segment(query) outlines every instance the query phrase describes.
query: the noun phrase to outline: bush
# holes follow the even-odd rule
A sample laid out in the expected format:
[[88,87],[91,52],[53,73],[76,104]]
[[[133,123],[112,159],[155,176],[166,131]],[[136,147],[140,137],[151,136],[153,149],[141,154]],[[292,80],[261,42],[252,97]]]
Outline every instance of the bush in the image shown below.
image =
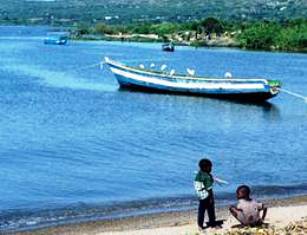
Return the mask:
[[281,27],[281,26],[275,23],[260,22],[262,23],[257,23],[253,24],[249,27],[246,27],[242,33],[238,36],[238,40],[240,41],[241,46],[246,48],[253,49],[270,49],[274,44],[276,38],[279,33],[280,35]]
[[109,26],[103,23],[99,23],[97,24],[96,24],[95,28],[95,32],[99,34],[115,34],[115,31],[113,27],[111,26]]

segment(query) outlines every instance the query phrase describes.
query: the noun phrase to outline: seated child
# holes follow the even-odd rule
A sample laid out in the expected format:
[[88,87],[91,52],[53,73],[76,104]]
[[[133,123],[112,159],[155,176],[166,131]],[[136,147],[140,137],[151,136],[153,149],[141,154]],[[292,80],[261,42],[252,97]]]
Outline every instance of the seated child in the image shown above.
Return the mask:
[[[236,191],[238,202],[237,206],[231,206],[229,209],[231,213],[242,225],[247,226],[254,226],[261,225],[265,218],[267,212],[267,208],[261,203],[259,203],[256,201],[250,198],[250,189],[247,185],[242,185],[238,187]],[[261,218],[260,215],[260,211],[263,211]]]

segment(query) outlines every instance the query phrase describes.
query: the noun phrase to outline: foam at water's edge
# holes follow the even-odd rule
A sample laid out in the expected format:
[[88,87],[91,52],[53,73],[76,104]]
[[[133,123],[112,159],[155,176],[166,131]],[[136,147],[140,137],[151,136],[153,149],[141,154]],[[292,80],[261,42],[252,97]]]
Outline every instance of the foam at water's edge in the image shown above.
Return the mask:
[[[125,202],[115,202],[104,205],[94,204],[91,205],[82,203],[62,208],[47,209],[23,210],[16,210],[2,211],[0,214],[0,231],[19,231],[46,227],[63,224],[101,220],[106,220],[125,217],[173,211],[183,211],[197,208],[197,199],[191,195],[186,196],[163,198],[153,198],[145,200]],[[301,185],[275,186],[258,186],[253,188],[253,195],[258,199],[275,199],[303,195],[307,195],[307,184],[299,184]],[[227,193],[225,192],[216,194],[216,204],[219,207],[231,204],[235,202],[234,197],[234,193]]]

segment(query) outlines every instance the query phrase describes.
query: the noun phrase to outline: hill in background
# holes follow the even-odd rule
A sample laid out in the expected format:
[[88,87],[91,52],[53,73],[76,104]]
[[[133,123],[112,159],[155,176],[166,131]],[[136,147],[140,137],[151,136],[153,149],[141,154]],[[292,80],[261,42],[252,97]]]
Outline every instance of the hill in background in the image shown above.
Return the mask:
[[59,24],[70,25],[75,22],[86,22],[90,23],[103,22],[114,23],[112,24],[143,22],[160,22],[164,21],[177,22],[186,22],[211,16],[226,20],[242,21],[263,19],[272,20],[283,20],[299,18],[306,18],[307,14],[307,0],[201,0],[191,0],[187,1],[179,0],[9,0],[0,0],[0,22],[4,23],[8,22],[42,24]]

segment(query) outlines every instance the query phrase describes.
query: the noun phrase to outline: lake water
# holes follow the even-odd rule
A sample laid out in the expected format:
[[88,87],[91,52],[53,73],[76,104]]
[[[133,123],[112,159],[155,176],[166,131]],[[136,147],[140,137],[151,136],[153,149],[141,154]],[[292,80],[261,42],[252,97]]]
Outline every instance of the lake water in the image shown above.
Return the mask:
[[177,47],[174,53],[161,52],[161,44],[151,44],[108,42],[70,42],[65,46],[43,45],[43,39],[48,28],[40,27],[0,27],[0,230],[21,229],[77,221],[100,219],[170,210],[181,210],[195,207],[196,201],[193,189],[193,178],[199,159],[206,155],[214,162],[213,173],[231,183],[227,186],[215,188],[218,204],[227,203],[234,199],[234,191],[238,185],[244,183],[253,186],[254,194],[263,198],[282,197],[307,193],[307,104],[301,100],[283,93],[263,105],[244,104],[207,98],[119,91],[116,80],[107,68],[86,67],[100,62],[104,56],[132,65],[155,63],[159,66],[165,64],[179,72],[185,72],[186,68],[196,69],[197,74],[220,77],[228,70],[236,77],[262,77],[281,80],[285,89],[307,95],[307,54],[254,52],[231,49],[197,49],[186,47]]

